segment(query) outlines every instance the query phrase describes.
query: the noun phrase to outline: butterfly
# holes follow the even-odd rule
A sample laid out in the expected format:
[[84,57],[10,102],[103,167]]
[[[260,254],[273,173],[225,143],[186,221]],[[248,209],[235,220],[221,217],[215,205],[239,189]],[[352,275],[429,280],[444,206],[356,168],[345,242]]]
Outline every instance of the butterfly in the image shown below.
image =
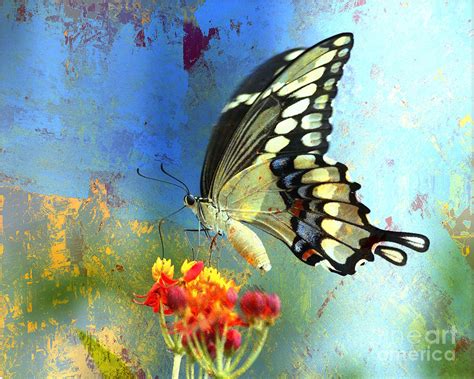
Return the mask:
[[225,234],[232,245],[252,266],[268,272],[272,267],[264,245],[251,226],[270,234],[281,241],[303,262],[309,265],[320,265],[332,272],[342,275],[354,274],[357,268],[377,255],[395,265],[404,266],[408,256],[395,243],[422,253],[430,247],[428,238],[419,234],[382,230],[370,224],[367,218],[369,209],[358,201],[356,192],[361,187],[347,178],[347,167],[326,157],[331,131],[332,100],[336,97],[338,83],[353,46],[353,34],[343,33],[329,38],[306,50],[293,49],[271,58],[246,79],[223,110],[220,118],[213,130],[206,154],[201,176],[201,196],[186,194],[183,204],[192,210],[205,230]]

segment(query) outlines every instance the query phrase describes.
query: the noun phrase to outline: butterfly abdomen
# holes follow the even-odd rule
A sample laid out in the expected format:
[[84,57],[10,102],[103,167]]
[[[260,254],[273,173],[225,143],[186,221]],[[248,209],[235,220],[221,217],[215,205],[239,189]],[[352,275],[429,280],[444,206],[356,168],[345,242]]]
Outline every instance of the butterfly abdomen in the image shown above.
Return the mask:
[[233,246],[237,251],[248,263],[254,267],[267,271],[271,270],[271,265],[265,248],[262,242],[256,234],[248,227],[242,223],[235,220],[229,219],[226,225],[226,233],[229,240]]

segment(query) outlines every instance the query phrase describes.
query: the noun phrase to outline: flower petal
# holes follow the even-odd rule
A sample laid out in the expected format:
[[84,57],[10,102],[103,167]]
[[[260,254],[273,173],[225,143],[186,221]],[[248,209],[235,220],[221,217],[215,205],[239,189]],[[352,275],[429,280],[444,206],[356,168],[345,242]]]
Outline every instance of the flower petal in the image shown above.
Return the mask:
[[189,282],[197,278],[198,275],[200,274],[204,267],[204,263],[202,261],[198,261],[200,262],[197,262],[188,270],[184,276],[184,280],[185,282]]

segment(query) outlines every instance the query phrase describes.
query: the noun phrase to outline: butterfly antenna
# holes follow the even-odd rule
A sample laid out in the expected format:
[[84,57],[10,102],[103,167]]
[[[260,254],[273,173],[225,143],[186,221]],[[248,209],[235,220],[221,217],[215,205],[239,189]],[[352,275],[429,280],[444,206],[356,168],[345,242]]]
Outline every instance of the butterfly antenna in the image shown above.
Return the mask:
[[177,187],[185,191],[189,194],[189,190],[180,186],[175,183],[170,182],[163,180],[147,176],[141,173],[139,168],[137,168],[137,174],[141,177],[151,180],[167,184]]
[[164,223],[165,219],[164,218],[159,221],[159,223],[158,228],[161,245],[162,255],[162,259],[164,259],[165,255],[164,243],[163,239],[162,230],[161,228],[163,223]]
[[168,173],[164,168],[164,166],[162,162],[160,168],[163,173],[168,176],[175,180],[183,185],[186,190],[189,195],[190,193],[190,191],[188,187],[185,183],[174,176]]
[[158,228],[160,239],[162,251],[162,258],[164,258],[165,254],[164,243],[163,238],[162,231],[161,227],[165,220],[174,215],[175,215],[185,208],[186,208],[185,204],[184,206],[162,218],[159,222]]

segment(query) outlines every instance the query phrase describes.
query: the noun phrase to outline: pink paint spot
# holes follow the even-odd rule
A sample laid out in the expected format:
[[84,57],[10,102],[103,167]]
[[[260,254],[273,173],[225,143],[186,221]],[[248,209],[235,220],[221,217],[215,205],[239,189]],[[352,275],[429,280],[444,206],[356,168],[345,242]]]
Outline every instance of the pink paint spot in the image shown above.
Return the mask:
[[360,22],[361,18],[364,13],[359,10],[357,10],[353,13],[352,18],[353,22],[357,24]]
[[427,209],[425,209],[426,203],[427,205],[428,194],[417,194],[416,198],[415,199],[412,203],[410,208],[414,211],[420,210],[421,212],[421,217],[424,218],[424,214],[426,211],[426,214],[429,218],[429,213]]
[[366,4],[366,0],[348,0],[340,10],[339,12],[344,12],[354,8],[362,6]]
[[400,228],[396,225],[393,222],[393,220],[391,216],[385,219],[386,225],[385,229],[387,230],[394,231],[400,231]]
[[209,42],[211,38],[215,37],[219,38],[218,28],[210,28],[207,36],[204,35],[199,27],[190,22],[185,22],[183,28],[185,34],[183,38],[183,61],[185,70],[190,70],[200,57],[203,51],[209,48]]

